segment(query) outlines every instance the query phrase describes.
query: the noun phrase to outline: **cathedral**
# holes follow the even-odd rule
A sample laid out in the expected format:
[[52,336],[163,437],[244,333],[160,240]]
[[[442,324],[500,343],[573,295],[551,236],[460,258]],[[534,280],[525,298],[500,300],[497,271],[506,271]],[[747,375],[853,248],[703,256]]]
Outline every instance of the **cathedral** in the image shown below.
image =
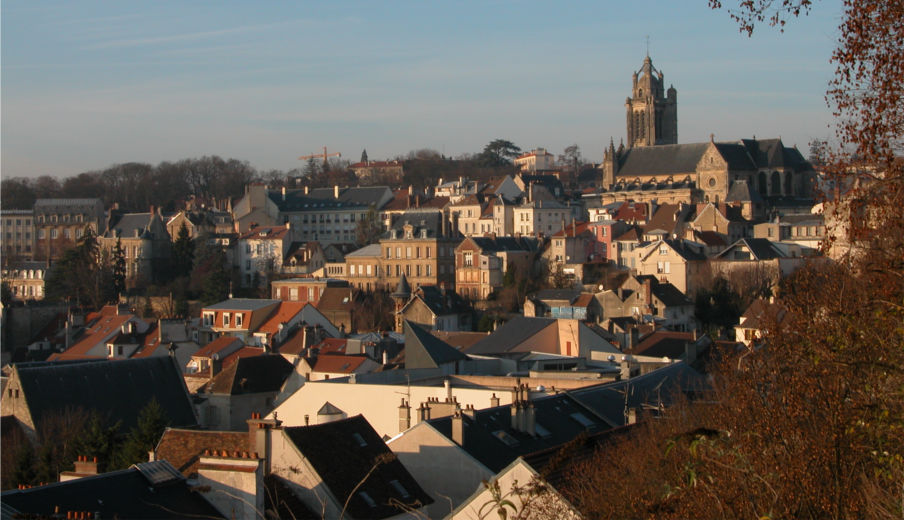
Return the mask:
[[672,85],[665,91],[663,73],[653,66],[651,58],[647,55],[640,70],[633,74],[632,94],[626,101],[627,148],[623,143],[617,149],[611,139],[600,167],[602,172],[603,203],[621,200],[656,201],[663,203],[690,202],[736,203],[744,206],[750,216],[756,216],[768,207],[779,206],[812,197],[812,184],[815,174],[811,166],[797,149],[784,146],[781,139],[744,139],[724,142],[715,140],[713,135],[706,143],[677,144],[677,91]]

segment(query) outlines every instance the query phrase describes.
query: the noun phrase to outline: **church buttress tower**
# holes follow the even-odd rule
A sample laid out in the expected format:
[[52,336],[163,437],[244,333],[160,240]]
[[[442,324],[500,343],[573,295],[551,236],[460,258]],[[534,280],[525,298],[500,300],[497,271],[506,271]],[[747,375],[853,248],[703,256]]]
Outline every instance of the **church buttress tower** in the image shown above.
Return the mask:
[[672,86],[665,92],[662,72],[654,68],[650,57],[646,56],[641,69],[633,74],[633,83],[632,96],[626,99],[627,139],[629,148],[665,144],[677,144],[677,91]]

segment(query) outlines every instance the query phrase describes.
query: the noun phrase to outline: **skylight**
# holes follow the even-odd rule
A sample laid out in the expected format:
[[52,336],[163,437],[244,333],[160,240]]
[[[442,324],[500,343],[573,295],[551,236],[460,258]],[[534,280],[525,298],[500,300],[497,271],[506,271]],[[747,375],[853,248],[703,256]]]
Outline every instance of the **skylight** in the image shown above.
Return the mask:
[[361,447],[367,446],[367,442],[364,439],[359,433],[356,432],[352,434],[353,438],[358,442]]
[[513,437],[506,432],[502,430],[493,431],[493,435],[503,442],[509,446],[516,446],[519,444],[518,440]]
[[579,423],[583,426],[588,428],[594,425],[592,421],[583,414],[579,412],[571,413],[570,417]]
[[409,492],[406,489],[398,480],[391,480],[390,483],[395,490],[404,498],[409,498],[410,496]]
[[372,508],[376,507],[376,503],[369,495],[366,491],[361,491],[357,494],[367,503],[368,506]]

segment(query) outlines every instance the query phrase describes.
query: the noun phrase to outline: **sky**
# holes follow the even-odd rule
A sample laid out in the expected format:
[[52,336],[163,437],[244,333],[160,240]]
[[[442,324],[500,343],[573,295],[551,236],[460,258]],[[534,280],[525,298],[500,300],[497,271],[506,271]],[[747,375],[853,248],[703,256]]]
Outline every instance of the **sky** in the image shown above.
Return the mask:
[[0,6],[0,171],[3,177],[69,176],[129,161],[151,163],[214,155],[245,160],[260,171],[303,167],[300,155],[320,152],[323,146],[355,163],[365,148],[371,160],[388,159],[427,147],[450,157],[479,152],[493,139],[507,139],[526,150],[543,146],[556,156],[575,143],[588,161],[599,162],[610,139],[625,139],[625,98],[630,94],[632,73],[640,68],[647,51],[667,82],[678,90],[678,143],[758,137],[779,137],[806,152],[809,140],[831,138],[831,113],[823,97],[834,70],[829,60],[837,38],[841,9],[839,0],[820,1],[809,16],[789,22],[784,33],[764,26],[750,38],[740,33],[726,10],[710,11],[705,0],[570,1],[560,5],[536,1],[425,2],[421,1],[304,2],[262,1],[84,1],[4,0]]

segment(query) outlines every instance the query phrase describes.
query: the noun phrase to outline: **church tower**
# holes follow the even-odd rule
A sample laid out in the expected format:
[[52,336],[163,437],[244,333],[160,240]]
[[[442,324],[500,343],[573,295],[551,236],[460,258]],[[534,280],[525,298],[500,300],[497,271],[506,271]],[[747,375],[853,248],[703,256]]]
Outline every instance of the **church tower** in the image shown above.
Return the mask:
[[662,72],[653,67],[651,59],[647,54],[640,70],[633,74],[633,83],[632,96],[626,99],[627,139],[629,148],[665,144],[677,144],[677,90],[672,86],[665,92]]

